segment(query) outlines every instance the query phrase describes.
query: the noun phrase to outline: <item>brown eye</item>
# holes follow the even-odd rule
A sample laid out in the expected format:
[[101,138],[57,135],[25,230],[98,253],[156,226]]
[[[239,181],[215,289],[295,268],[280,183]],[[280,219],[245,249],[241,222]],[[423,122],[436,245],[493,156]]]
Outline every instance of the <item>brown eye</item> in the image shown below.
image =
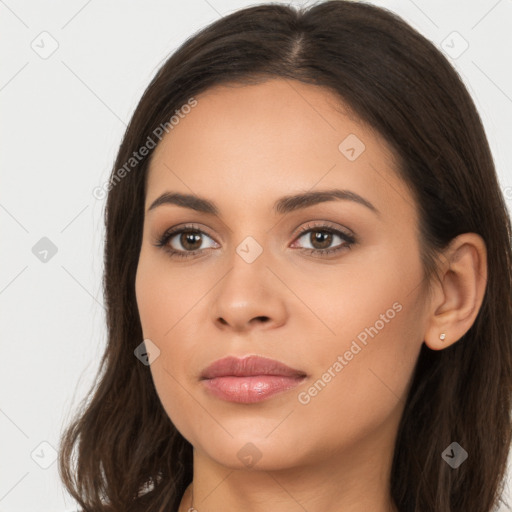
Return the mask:
[[[193,226],[186,226],[181,228],[175,229],[165,232],[155,245],[166,250],[171,256],[184,257],[194,256],[204,250],[214,246],[215,243],[212,238],[201,230]],[[207,247],[200,247],[204,243],[206,239],[210,239],[214,243]]]
[[199,232],[187,231],[182,231],[178,239],[181,246],[187,250],[193,251],[199,249],[201,244],[201,235]]
[[341,250],[350,248],[356,241],[355,237],[329,226],[314,226],[312,227],[308,225],[302,229],[300,234],[297,240],[304,239],[310,245],[302,248],[312,254],[317,254],[321,256],[329,254],[335,253]]
[[315,249],[324,249],[328,248],[331,244],[333,239],[333,234],[326,231],[310,231],[310,241]]

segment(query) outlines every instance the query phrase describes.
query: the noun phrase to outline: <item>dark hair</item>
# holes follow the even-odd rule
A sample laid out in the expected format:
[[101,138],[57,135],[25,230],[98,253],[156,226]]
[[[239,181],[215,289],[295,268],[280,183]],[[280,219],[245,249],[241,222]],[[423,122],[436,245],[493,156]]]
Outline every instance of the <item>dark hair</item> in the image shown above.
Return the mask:
[[[86,512],[177,511],[183,492],[192,479],[192,445],[176,430],[159,401],[149,370],[134,357],[134,349],[143,340],[134,287],[143,230],[146,177],[152,151],[121,179],[116,173],[184,103],[214,85],[258,83],[273,78],[292,79],[325,87],[336,94],[353,113],[383,136],[396,153],[399,174],[413,192],[420,217],[419,233],[426,286],[435,278],[439,255],[456,235],[473,231],[484,239],[488,256],[488,278],[483,302],[473,325],[461,339],[444,350],[431,350],[423,343],[413,374],[395,446],[390,484],[392,497],[400,512],[491,512],[501,499],[511,434],[511,327],[512,323],[511,276],[511,225],[482,123],[472,100],[457,72],[435,46],[396,15],[384,9],[360,2],[335,0],[300,9],[272,3],[243,9],[224,17],[187,39],[159,70],[141,98],[123,138],[111,176],[105,216],[106,230],[104,284],[107,313],[108,340],[94,388],[81,404],[81,409],[62,435],[59,468],[65,486]],[[469,453],[469,458],[455,470],[441,458],[441,453],[455,440]]]

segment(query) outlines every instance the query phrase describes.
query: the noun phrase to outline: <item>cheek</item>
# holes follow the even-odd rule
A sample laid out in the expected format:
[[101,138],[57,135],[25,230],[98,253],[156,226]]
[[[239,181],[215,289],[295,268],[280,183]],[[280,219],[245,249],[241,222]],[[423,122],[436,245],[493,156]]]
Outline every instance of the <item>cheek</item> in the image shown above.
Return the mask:
[[362,360],[392,368],[409,367],[414,355],[419,351],[418,340],[422,335],[422,303],[419,296],[422,279],[422,268],[420,259],[415,247],[407,249],[397,242],[360,253],[328,274],[299,279],[288,276],[289,281],[296,283],[294,290],[298,296],[305,298],[308,307],[314,314],[307,314],[299,321],[305,332],[316,332],[319,340],[322,335],[324,341],[307,347],[313,357],[324,366],[346,352],[349,361]]
[[201,338],[192,324],[194,306],[207,290],[206,283],[204,292],[188,285],[184,273],[174,272],[169,276],[169,266],[158,262],[154,257],[152,261],[142,251],[140,258],[135,283],[136,298],[144,339],[148,338],[157,345],[160,351],[159,357],[153,361],[149,368],[159,398],[167,414],[178,430],[188,439],[191,435],[190,427],[201,413],[193,407],[195,403],[190,394],[192,378],[189,370],[194,367],[194,359],[201,349],[197,344]]
[[[339,341],[314,354],[316,371],[307,386],[303,388],[298,396],[299,408],[295,420],[302,418],[310,432],[322,432],[317,437],[318,448],[327,453],[335,446],[351,446],[363,441],[367,436],[378,435],[388,429],[396,428],[405,402],[408,386],[421,345],[421,338],[410,328],[414,323],[415,313],[408,303],[402,299],[400,306],[394,308],[384,300],[383,307],[371,306],[378,315],[367,314],[361,322],[347,321],[336,324],[339,333],[347,332],[347,336],[340,336]],[[381,310],[387,319],[387,323],[379,317]]]
[[[176,372],[170,364],[169,357],[169,350],[161,352],[161,356],[150,366],[150,369],[157,394],[167,415],[178,430],[189,442],[194,442],[193,435],[194,428],[190,427],[200,419],[201,411],[196,409],[196,403],[191,397],[190,383],[185,380],[182,375]],[[179,354],[173,354],[173,358],[180,358]],[[185,364],[182,360],[180,362],[181,367]]]
[[354,439],[374,429],[399,407],[404,405],[409,382],[422,344],[422,304],[418,297],[421,269],[419,259],[414,255],[406,262],[398,251],[383,258],[344,269],[338,281],[334,279],[320,289],[308,282],[302,290],[303,295],[308,290],[308,305],[322,321],[323,326],[311,316],[309,333],[315,323],[332,331],[306,350],[313,375],[308,385],[303,388],[299,401],[307,412],[308,423],[312,428],[324,430],[327,439]]
[[143,249],[139,261],[135,283],[136,299],[144,336],[151,339],[160,340],[165,343],[167,339],[173,335],[176,326],[184,320],[189,321],[188,317],[195,306],[208,289],[208,282],[198,278],[190,279],[190,272],[177,270],[176,266],[169,265],[164,254],[154,256]]
[[144,338],[148,338],[152,339],[157,337],[156,333],[160,330],[158,325],[162,322],[162,318],[158,311],[160,307],[162,297],[160,293],[161,292],[157,277],[158,277],[158,269],[148,263],[148,259],[143,248],[140,256],[135,281],[135,291],[138,310]]

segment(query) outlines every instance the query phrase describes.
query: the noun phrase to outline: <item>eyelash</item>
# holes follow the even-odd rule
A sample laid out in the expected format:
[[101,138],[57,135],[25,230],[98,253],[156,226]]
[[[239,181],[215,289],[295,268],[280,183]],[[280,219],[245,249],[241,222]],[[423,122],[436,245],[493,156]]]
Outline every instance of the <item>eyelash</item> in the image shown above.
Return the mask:
[[[316,231],[331,234],[338,235],[345,243],[335,248],[327,249],[317,249],[303,248],[302,251],[308,251],[309,254],[319,254],[321,258],[331,254],[336,253],[344,249],[350,249],[352,245],[356,243],[356,238],[339,230],[324,224],[316,225],[308,224],[300,229],[296,239],[300,238],[307,233]],[[179,228],[166,231],[159,239],[155,246],[161,248],[170,254],[171,257],[184,258],[192,257],[204,250],[186,251],[172,249],[167,245],[173,236],[186,232],[197,234],[203,234],[209,237],[209,235],[194,225],[186,225]]]

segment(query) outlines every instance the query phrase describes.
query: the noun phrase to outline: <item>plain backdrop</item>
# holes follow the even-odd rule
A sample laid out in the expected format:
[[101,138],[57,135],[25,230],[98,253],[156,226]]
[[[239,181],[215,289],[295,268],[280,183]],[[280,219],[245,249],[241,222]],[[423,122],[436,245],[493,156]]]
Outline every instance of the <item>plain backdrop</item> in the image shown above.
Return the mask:
[[[0,376],[0,512],[56,512],[75,509],[59,479],[55,458],[62,426],[92,383],[106,339],[105,319],[101,286],[104,200],[94,198],[92,191],[108,179],[123,132],[142,93],[161,64],[189,35],[224,15],[257,2],[225,0],[149,1],[80,0],[47,2],[0,0],[1,59],[0,88],[2,152],[1,161],[0,215],[2,242],[0,269],[1,363]],[[374,1],[398,14],[445,52],[464,80],[482,117],[505,195],[512,202],[512,1],[508,0],[428,0]]]

